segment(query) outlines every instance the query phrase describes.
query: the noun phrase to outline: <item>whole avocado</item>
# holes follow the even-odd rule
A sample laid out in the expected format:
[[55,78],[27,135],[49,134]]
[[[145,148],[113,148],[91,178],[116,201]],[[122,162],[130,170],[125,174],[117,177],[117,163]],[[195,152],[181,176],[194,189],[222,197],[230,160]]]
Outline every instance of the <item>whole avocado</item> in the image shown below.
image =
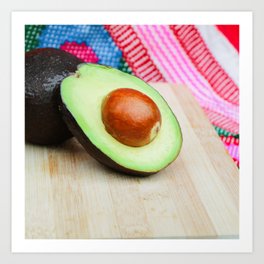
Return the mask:
[[76,71],[78,65],[84,62],[71,54],[61,50],[53,48],[39,48],[25,53],[25,140],[30,143],[44,145],[57,144],[61,143],[72,136],[72,135],[63,121],[58,108],[57,97],[59,86],[63,79]]

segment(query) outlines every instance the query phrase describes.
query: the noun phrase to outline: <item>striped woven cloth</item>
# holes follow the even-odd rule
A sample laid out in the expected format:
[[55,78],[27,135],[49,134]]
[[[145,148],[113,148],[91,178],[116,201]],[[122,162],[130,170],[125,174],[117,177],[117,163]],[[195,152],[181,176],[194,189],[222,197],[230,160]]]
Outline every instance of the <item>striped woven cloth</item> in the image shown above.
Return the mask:
[[25,30],[25,51],[40,47],[52,47],[61,49],[73,54],[87,62],[99,63],[108,65],[137,76],[147,82],[167,82],[187,85],[208,117],[234,161],[239,167],[239,75],[238,71],[239,57],[239,27],[234,25],[117,25],[26,25]]

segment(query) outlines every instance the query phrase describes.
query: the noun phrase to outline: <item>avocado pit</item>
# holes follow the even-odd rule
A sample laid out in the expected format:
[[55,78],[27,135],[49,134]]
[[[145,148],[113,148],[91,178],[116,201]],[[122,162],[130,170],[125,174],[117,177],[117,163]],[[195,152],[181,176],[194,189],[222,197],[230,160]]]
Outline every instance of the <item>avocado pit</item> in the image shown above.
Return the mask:
[[139,91],[129,88],[119,88],[109,93],[103,101],[101,110],[102,114],[102,121],[104,124],[106,131],[118,141],[126,145],[134,147],[140,147],[149,144],[157,135],[161,126],[161,114],[155,102],[151,98]]

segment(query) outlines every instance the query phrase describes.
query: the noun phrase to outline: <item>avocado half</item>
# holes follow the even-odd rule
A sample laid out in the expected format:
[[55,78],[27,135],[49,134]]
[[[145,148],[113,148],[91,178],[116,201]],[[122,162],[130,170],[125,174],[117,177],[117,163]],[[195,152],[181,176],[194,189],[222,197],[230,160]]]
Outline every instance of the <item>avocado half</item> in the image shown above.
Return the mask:
[[[182,135],[180,126],[175,116],[165,100],[156,90],[142,80],[134,76],[125,73],[111,67],[95,64],[80,64],[76,74],[68,77],[63,80],[60,87],[60,106],[65,122],[72,133],[84,147],[90,155],[103,164],[112,168],[118,171],[133,175],[148,175],[153,174],[163,169],[176,159],[180,151],[182,143]],[[140,147],[134,147],[128,146],[119,142],[106,131],[102,118],[101,107],[103,101],[109,93],[119,88],[125,88],[135,89],[143,93],[152,99],[159,108],[162,120],[162,124],[160,130],[154,140],[148,144]]]
[[57,101],[59,89],[59,85],[63,79],[76,71],[79,64],[84,62],[71,54],[61,50],[53,48],[39,48],[25,53],[25,138],[27,142],[44,145],[53,144],[58,144],[71,137],[72,135],[65,124],[58,109],[58,103]]

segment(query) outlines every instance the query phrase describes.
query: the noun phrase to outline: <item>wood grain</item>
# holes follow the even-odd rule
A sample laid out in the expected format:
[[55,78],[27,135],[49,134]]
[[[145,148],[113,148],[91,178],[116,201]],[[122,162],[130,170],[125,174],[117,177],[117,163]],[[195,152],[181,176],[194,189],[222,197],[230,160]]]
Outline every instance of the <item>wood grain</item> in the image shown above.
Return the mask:
[[187,88],[183,86],[176,86],[162,83],[153,85],[165,98],[175,113],[181,125],[183,134],[183,147],[178,159],[165,169],[157,174],[143,178],[132,177],[117,173],[103,166],[91,158],[74,138],[60,146],[54,147],[42,147],[26,144],[26,229],[25,238],[69,238],[73,239],[94,238],[237,238],[239,234],[239,174],[238,170],[212,126]]

